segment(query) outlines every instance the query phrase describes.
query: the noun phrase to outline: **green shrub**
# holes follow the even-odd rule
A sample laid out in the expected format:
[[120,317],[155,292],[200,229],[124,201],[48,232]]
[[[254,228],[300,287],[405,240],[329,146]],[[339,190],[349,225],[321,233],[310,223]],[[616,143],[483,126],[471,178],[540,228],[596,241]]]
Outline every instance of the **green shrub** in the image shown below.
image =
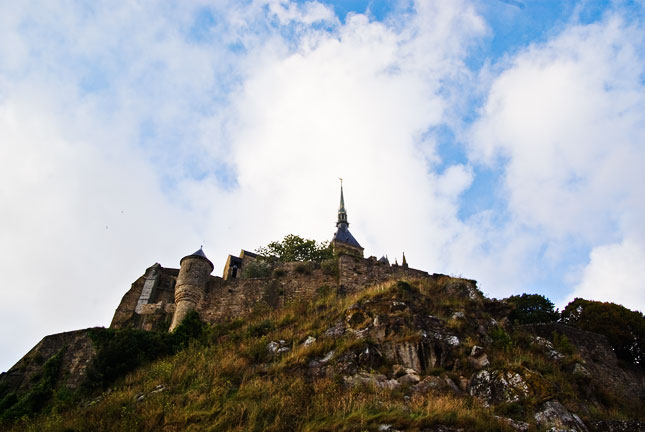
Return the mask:
[[404,301],[413,301],[418,298],[420,294],[418,289],[409,283],[405,281],[397,281],[396,285],[392,291],[397,299]]
[[338,259],[336,258],[331,258],[333,259],[328,259],[321,262],[321,269],[323,273],[324,274],[330,276],[338,276],[339,272],[338,263]]
[[285,236],[282,241],[275,241],[270,243],[265,247],[261,247],[256,250],[257,253],[272,260],[283,262],[306,261],[320,262],[333,257],[331,244],[327,241],[319,243],[314,240],[305,239],[297,235],[290,234]]
[[267,261],[263,260],[256,260],[250,262],[243,267],[241,277],[249,279],[252,278],[265,278],[270,276],[272,272],[271,265]]
[[295,271],[299,274],[311,274],[312,268],[311,270],[311,265],[307,262],[301,262],[297,264],[296,263]]
[[118,330],[98,328],[92,329],[90,336],[96,347],[97,353],[88,368],[87,379],[85,387],[90,390],[97,388],[105,388],[114,381],[143,364],[161,357],[173,354],[188,346],[191,340],[200,340],[205,336],[207,327],[199,318],[197,312],[191,311],[186,316],[182,322],[173,333],[125,329]]
[[260,337],[265,335],[269,332],[274,329],[274,325],[272,321],[267,319],[256,324],[250,324],[247,330],[247,335],[250,337]]
[[577,297],[575,300],[568,304],[562,312],[562,322],[589,331],[605,335],[618,357],[640,367],[645,369],[645,318],[641,312],[630,310],[620,305],[612,303],[585,300]]
[[558,320],[560,315],[558,311],[554,309],[554,304],[547,298],[542,295],[536,294],[523,294],[520,296],[511,296],[505,300],[514,306],[509,316],[509,320],[523,324],[534,324],[539,323],[554,322]]
[[267,349],[268,340],[264,337],[258,339],[253,341],[247,348],[243,354],[252,362],[256,364],[264,363],[270,360],[270,355],[268,348]]
[[491,338],[493,346],[499,349],[505,349],[509,348],[512,344],[512,340],[510,336],[500,327],[496,327],[488,333]]
[[332,289],[330,286],[326,285],[321,285],[323,286],[318,287],[316,291],[317,295],[323,297],[325,297],[331,294],[333,290]]
[[277,278],[284,276],[287,273],[285,269],[281,268],[277,268],[273,270],[273,276]]
[[509,403],[503,403],[495,406],[494,410],[496,414],[506,417],[509,417],[518,420],[524,419],[526,415],[526,409],[523,403],[517,402],[511,402]]
[[52,396],[58,379],[60,367],[65,350],[64,348],[51,357],[44,363],[41,374],[35,385],[26,394],[19,398],[13,393],[6,396],[0,404],[3,408],[0,412],[0,420],[10,420],[20,418],[24,416],[30,417],[39,412],[44,408]]
[[520,330],[516,330],[513,332],[512,339],[513,343],[519,348],[524,349],[530,349],[533,343],[533,339],[531,335],[525,331]]
[[553,342],[555,349],[563,354],[570,355],[574,354],[574,348],[567,336],[558,332],[554,331],[552,334]]

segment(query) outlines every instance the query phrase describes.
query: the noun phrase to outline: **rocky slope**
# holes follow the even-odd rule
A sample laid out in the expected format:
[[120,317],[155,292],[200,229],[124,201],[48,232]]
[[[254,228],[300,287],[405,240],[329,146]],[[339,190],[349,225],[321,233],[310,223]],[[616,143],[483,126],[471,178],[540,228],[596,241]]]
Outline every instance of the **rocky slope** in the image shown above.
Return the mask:
[[[512,431],[587,431],[644,430],[645,380],[643,369],[619,362],[605,337],[559,324],[515,326],[507,318],[511,308],[507,303],[484,298],[471,280],[441,277],[432,279],[393,282],[371,287],[347,298],[321,288],[319,298],[309,302],[296,302],[278,310],[259,307],[246,318],[213,325],[199,325],[188,332],[194,340],[151,354],[149,341],[132,351],[138,336],[126,337],[127,329],[112,334],[111,360],[106,362],[107,344],[94,341],[97,361],[82,369],[93,379],[107,376],[103,368],[126,360],[117,355],[141,358],[143,366],[116,380],[106,379],[95,385],[77,386],[79,375],[59,367],[52,390],[41,414],[16,420],[4,414],[2,427],[9,430],[282,430],[333,431],[337,430]],[[36,366],[27,361],[21,366],[32,384],[13,394],[14,407],[40,382]],[[9,393],[5,390],[0,409],[9,410]],[[51,350],[39,356],[41,363],[56,354]],[[170,343],[160,335],[157,344]]]

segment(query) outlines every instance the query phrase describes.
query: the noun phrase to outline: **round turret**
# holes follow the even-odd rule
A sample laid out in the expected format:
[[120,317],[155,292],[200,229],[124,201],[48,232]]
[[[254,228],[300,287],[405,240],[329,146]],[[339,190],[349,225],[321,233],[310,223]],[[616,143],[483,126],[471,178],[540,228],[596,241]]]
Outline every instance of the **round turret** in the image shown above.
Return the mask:
[[173,331],[179,325],[188,313],[194,309],[203,296],[210,275],[214,268],[213,264],[206,256],[201,248],[193,254],[183,257],[180,261],[180,268],[175,287],[175,310],[169,331]]

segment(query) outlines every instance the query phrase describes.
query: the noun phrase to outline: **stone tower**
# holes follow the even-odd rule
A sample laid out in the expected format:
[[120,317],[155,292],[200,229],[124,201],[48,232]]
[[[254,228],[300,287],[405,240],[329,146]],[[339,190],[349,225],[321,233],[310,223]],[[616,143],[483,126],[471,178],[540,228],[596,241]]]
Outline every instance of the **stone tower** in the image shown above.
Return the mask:
[[338,219],[336,224],[337,230],[332,240],[333,250],[335,255],[342,254],[354,255],[363,258],[363,249],[357,241],[348,230],[349,223],[347,219],[347,213],[344,206],[344,201],[342,181],[341,179],[341,186],[340,205],[338,213]]
[[214,267],[212,263],[206,256],[201,248],[192,254],[182,258],[180,262],[180,268],[176,283],[175,292],[175,310],[169,330],[172,331],[179,325],[188,313],[194,309],[204,294],[207,282]]

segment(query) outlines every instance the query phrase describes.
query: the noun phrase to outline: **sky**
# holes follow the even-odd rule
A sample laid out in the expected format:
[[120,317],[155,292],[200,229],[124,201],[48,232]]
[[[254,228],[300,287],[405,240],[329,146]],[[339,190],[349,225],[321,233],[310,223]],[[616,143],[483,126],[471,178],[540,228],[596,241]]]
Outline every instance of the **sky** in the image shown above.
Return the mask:
[[0,371],[6,370],[47,334],[109,324],[123,293],[153,263],[177,268],[181,258],[203,246],[219,276],[228,254],[254,249],[292,233],[321,241],[330,240],[334,232],[342,176],[350,229],[368,256],[406,257],[411,268],[476,279],[483,293],[495,299],[528,292],[545,295],[561,308],[576,297],[618,303],[634,310],[645,311],[645,16],[643,0],[470,0],[380,1],[198,0],[177,2],[145,1],[0,1],[0,270],[3,276],[0,307]]

